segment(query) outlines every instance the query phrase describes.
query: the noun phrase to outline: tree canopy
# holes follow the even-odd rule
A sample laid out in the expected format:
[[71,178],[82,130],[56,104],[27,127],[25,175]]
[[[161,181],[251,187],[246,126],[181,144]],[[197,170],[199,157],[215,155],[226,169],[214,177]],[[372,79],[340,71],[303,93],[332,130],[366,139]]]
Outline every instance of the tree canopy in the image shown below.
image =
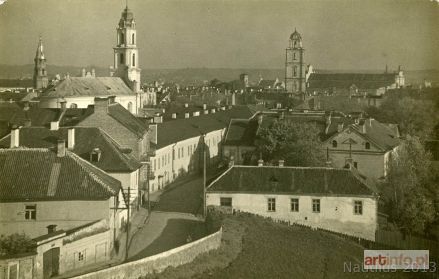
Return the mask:
[[274,163],[280,160],[285,160],[285,165],[294,166],[323,166],[325,163],[325,157],[319,137],[320,132],[315,124],[307,123],[295,123],[287,119],[283,120],[278,119],[274,121],[269,127],[263,128],[258,132],[258,136],[256,142],[256,157],[262,155],[262,159],[266,162]]
[[33,251],[35,247],[35,242],[27,236],[24,234],[20,234],[16,233],[7,236],[1,235],[0,238],[0,256],[8,256],[13,255],[20,254]]

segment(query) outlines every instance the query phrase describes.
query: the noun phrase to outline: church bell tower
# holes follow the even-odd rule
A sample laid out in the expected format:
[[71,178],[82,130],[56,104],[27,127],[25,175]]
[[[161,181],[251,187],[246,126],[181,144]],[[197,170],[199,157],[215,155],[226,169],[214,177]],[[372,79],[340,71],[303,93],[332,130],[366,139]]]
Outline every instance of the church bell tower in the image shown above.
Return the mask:
[[135,93],[140,91],[140,74],[141,70],[139,67],[138,49],[136,45],[137,38],[135,22],[133,14],[129,9],[127,5],[122,13],[121,18],[117,27],[117,43],[115,48],[114,46],[114,75],[122,78]]
[[285,81],[286,89],[288,93],[297,93],[295,94],[305,93],[306,89],[306,69],[304,59],[304,49],[302,46],[302,39],[300,34],[296,30],[290,35],[289,45],[286,51],[285,76]]
[[48,85],[48,80],[46,66],[46,60],[44,54],[42,41],[41,37],[40,37],[34,61],[34,69],[33,80],[34,88],[37,89],[43,89],[47,87]]

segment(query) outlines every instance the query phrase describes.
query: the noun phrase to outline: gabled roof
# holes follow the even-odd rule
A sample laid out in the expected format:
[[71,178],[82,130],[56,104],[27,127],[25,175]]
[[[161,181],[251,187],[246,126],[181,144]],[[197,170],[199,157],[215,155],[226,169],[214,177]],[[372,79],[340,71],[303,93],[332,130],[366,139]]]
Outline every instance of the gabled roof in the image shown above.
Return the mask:
[[250,119],[232,119],[230,122],[225,139],[223,146],[224,145],[230,145],[249,146],[253,146],[258,128],[258,123],[255,119],[248,120]]
[[[123,149],[103,131],[99,128],[91,127],[74,127],[75,139],[75,143],[74,147],[71,151],[86,161],[90,161],[90,154],[97,147],[101,152],[101,156],[99,162],[89,162],[93,165],[107,172],[132,172],[140,168],[140,164],[133,156],[129,154]],[[19,130],[19,142],[20,146],[31,148],[46,148],[54,150],[59,139],[67,140],[68,128],[63,127],[58,130],[50,130],[44,127],[24,127]],[[10,135],[0,140],[0,148],[9,148],[10,144]]]
[[200,116],[190,116],[190,118],[184,119],[176,119],[157,124],[157,149],[167,146],[173,143],[194,137],[217,130],[223,129],[228,126],[230,119],[235,118],[248,119],[253,116],[253,112],[246,106],[233,106],[231,109],[221,110],[213,114],[211,113],[205,115],[200,113]]
[[233,166],[211,183],[208,187],[207,192],[234,192],[257,193],[284,193],[302,195],[337,195],[358,196],[362,195],[371,196],[378,192],[372,186],[368,185],[362,180],[348,169],[342,169],[311,167],[279,167],[265,166],[261,167],[255,166]]
[[355,73],[312,73],[308,80],[310,90],[314,89],[329,89],[336,88],[349,89],[353,85],[360,89],[375,89],[383,87],[389,86],[395,83],[395,79],[396,73],[383,73],[377,74]]
[[48,88],[43,92],[41,97],[57,98],[89,96],[91,97],[106,96],[135,95],[135,94],[125,83],[121,78],[117,77],[68,77],[56,84]]
[[41,148],[33,149],[14,148],[16,149],[4,149],[0,150],[0,201],[4,202],[31,201],[68,200],[105,200],[113,196],[117,195],[121,188],[120,182],[68,150],[64,157],[57,157],[56,153],[50,150]]
[[139,137],[143,137],[145,133],[147,133],[148,129],[147,125],[146,125],[140,120],[118,103],[114,103],[109,105],[108,110],[109,115],[119,122]]

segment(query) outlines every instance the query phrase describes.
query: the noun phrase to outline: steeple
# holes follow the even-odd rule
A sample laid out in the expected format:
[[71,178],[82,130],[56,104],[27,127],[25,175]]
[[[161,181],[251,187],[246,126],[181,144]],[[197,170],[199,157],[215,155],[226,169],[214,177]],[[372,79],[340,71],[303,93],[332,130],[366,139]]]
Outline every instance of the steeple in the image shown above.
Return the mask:
[[289,44],[286,50],[285,76],[285,80],[286,88],[287,92],[292,93],[301,94],[305,93],[306,89],[306,68],[304,60],[304,49],[302,46],[302,38],[299,32],[295,28],[289,39]]
[[114,47],[114,75],[122,78],[131,89],[136,92],[140,91],[140,74],[141,70],[139,67],[138,49],[136,45],[137,39],[136,29],[133,13],[128,7],[128,2],[125,8],[122,12],[120,20],[116,29],[117,37],[116,47]]
[[33,76],[34,88],[37,89],[41,89],[46,88],[48,84],[48,80],[46,68],[46,60],[45,58],[43,45],[41,35],[39,39],[39,40],[34,61],[34,72]]

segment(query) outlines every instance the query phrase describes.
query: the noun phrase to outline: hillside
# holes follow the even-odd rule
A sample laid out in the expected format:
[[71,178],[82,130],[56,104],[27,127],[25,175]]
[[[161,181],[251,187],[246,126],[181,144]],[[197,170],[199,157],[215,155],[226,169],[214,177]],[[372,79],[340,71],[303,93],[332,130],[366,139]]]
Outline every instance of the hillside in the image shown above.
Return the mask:
[[[251,69],[203,68],[186,68],[182,69],[142,69],[142,82],[151,82],[157,80],[162,80],[168,82],[174,82],[183,85],[198,85],[216,78],[222,81],[229,81],[237,79],[241,73],[247,73],[251,83],[257,83],[260,78],[267,79],[273,79],[277,78],[284,80],[284,69]],[[33,71],[33,65],[8,65],[0,64],[0,79],[31,78]],[[406,82],[412,84],[422,83],[424,79],[439,83],[439,70],[420,70],[416,71],[405,71]],[[49,75],[53,76],[58,73],[62,76],[67,73],[73,76],[79,76],[83,67],[69,66],[58,66],[49,64],[47,68]],[[109,68],[92,66],[86,66],[87,69],[95,68],[97,76],[109,76]],[[316,70],[322,73],[345,72],[353,72],[376,73],[381,71],[347,70],[323,70]]]
[[421,278],[418,273],[412,274],[400,272],[392,273],[352,273],[344,271],[344,263],[361,264],[363,257],[363,247],[353,242],[328,233],[300,227],[292,227],[266,220],[260,217],[242,214],[235,216],[228,216],[223,222],[223,243],[220,249],[196,258],[194,262],[175,268],[169,268],[160,274],[147,276],[145,278],[236,278],[298,278],[309,279],[380,278]]

